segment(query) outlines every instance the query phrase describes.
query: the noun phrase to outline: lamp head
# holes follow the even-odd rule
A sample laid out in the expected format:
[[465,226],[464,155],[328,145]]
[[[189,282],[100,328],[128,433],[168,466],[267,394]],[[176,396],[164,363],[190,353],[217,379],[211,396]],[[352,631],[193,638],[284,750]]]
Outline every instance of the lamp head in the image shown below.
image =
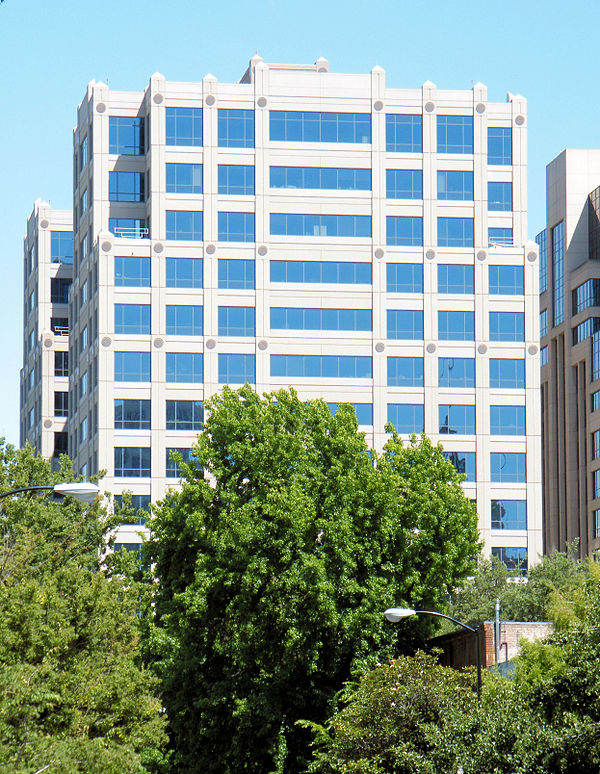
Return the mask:
[[410,617],[416,614],[416,612],[414,609],[406,608],[388,608],[384,614],[387,620],[394,623],[399,621],[404,618]]
[[64,496],[69,496],[82,502],[87,503],[92,503],[100,493],[100,487],[93,483],[87,482],[75,482],[73,483],[65,483],[57,484],[53,487],[53,491],[57,494]]

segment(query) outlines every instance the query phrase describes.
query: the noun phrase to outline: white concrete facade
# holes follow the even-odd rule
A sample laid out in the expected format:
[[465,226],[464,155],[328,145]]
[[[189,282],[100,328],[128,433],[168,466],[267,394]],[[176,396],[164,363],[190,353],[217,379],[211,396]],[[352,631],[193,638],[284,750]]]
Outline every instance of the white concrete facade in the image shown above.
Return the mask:
[[[173,83],[155,73],[144,92],[118,92],[92,81],[79,108],[75,134],[75,269],[71,300],[71,417],[69,421],[69,450],[80,472],[107,470],[103,485],[115,494],[127,490],[156,501],[178,480],[166,476],[166,448],[190,448],[196,432],[167,429],[166,401],[201,400],[219,390],[219,355],[250,354],[255,365],[255,387],[260,393],[292,384],[302,397],[372,405],[372,420],[361,427],[375,448],[383,446],[390,404],[423,406],[423,430],[449,451],[474,455],[477,476],[463,485],[477,504],[485,549],[526,550],[531,564],[542,551],[539,373],[538,246],[527,241],[526,100],[510,94],[505,103],[488,102],[486,87],[478,83],[469,91],[439,90],[429,81],[417,89],[388,89],[384,71],[378,67],[368,74],[331,74],[326,59],[304,66],[266,64],[257,55],[239,84],[220,83],[210,74],[198,83]],[[370,135],[365,142],[270,139],[271,111],[368,115]],[[371,313],[371,330],[271,329],[271,308],[358,310]],[[272,261],[348,262],[370,267],[371,282],[276,282],[271,279]],[[352,378],[337,376],[274,376],[272,355],[367,357],[368,373]],[[270,167],[369,170],[371,187],[304,188],[271,186]],[[271,228],[271,214],[362,216],[371,236],[327,236],[328,221],[309,234],[281,235]],[[225,147],[219,139],[220,110],[252,110],[255,143],[250,147]],[[202,109],[202,144],[174,144],[165,132],[169,108]],[[143,117],[145,133],[142,153],[110,153],[111,117]],[[472,121],[472,146],[468,152],[438,152],[438,116],[462,116]],[[386,121],[388,115],[416,116],[423,130],[419,151],[388,151]],[[167,305],[203,306],[203,336],[168,334]],[[115,429],[114,400],[150,400],[150,429]],[[203,353],[202,381],[176,384],[167,379],[167,360],[170,353]],[[173,287],[167,280],[167,260],[178,257],[203,259],[203,287]],[[490,431],[490,406],[525,406],[526,434],[497,435]],[[223,306],[255,308],[254,335],[220,335],[218,308]],[[115,381],[115,352],[149,353],[151,378],[145,381]],[[522,341],[490,341],[489,312],[516,312],[525,316]],[[219,259],[254,261],[255,287],[244,289],[225,287],[219,281]],[[135,287],[115,285],[115,266],[125,255],[148,259],[152,269],[149,283]],[[149,306],[149,326],[141,335],[115,332],[115,303]],[[126,477],[115,475],[114,448],[150,449],[149,475]],[[513,389],[490,388],[490,359],[522,360],[525,384]],[[202,193],[174,192],[167,179],[167,164],[202,164]],[[219,166],[240,165],[254,169],[253,194],[219,193]],[[252,242],[219,238],[219,213],[252,213],[255,222]],[[188,240],[167,238],[167,211],[200,212],[202,237]],[[392,198],[387,191],[387,170],[411,170],[422,174],[422,193],[416,198]],[[474,406],[475,427],[467,433],[440,434],[440,406]],[[489,266],[515,266],[522,270],[524,293],[489,294]],[[109,187],[110,172],[140,172],[144,182],[143,202],[122,202]],[[518,529],[492,528],[492,501],[526,501],[527,519]],[[491,454],[526,454],[526,481],[498,481],[491,469]],[[472,292],[438,293],[438,266],[468,266],[474,280]],[[467,311],[473,321],[473,334],[463,341],[440,337],[438,312]],[[437,383],[441,357],[452,367],[458,357],[473,361],[474,379],[465,387],[442,387]],[[416,387],[388,384],[389,358],[416,357],[423,368]],[[474,224],[469,245],[445,246],[438,241],[439,218],[459,218]],[[390,291],[386,273],[390,264],[418,266],[423,288],[415,292]],[[472,195],[441,199],[438,195],[438,171],[472,173]],[[423,219],[420,244],[391,244],[387,217]],[[387,317],[390,310],[422,312],[422,332],[406,338],[389,335]],[[488,164],[488,126],[507,129],[512,140],[511,164]],[[488,209],[488,182],[509,183],[513,207],[503,211]],[[109,230],[111,218],[135,219],[134,231]],[[513,229],[505,245],[495,244],[488,229]],[[81,348],[81,335],[86,327],[88,346]],[[82,395],[82,374],[89,383]]]

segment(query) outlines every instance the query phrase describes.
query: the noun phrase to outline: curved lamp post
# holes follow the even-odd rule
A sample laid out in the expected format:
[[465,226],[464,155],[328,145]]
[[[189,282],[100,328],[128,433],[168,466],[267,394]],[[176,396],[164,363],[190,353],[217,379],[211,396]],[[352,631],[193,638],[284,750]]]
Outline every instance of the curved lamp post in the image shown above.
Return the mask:
[[52,491],[56,494],[62,496],[69,496],[81,502],[88,503],[92,503],[100,493],[100,489],[96,484],[88,482],[72,482],[68,483],[61,483],[53,485],[40,485],[17,488],[0,494],[1,499],[17,494],[33,491]]
[[482,625],[475,627],[470,626],[448,615],[440,613],[436,611],[423,611],[406,608],[388,608],[384,614],[389,622],[396,623],[405,618],[415,615],[427,615],[439,617],[449,620],[459,626],[476,634],[476,657],[477,679],[477,697],[480,698],[482,681],[481,676],[481,631]]

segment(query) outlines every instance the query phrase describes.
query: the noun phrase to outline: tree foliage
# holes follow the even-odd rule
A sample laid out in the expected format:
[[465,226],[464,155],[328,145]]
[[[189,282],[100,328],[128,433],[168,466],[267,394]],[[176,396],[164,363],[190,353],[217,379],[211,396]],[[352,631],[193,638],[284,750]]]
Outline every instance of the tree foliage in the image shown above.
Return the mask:
[[386,623],[381,611],[394,604],[440,605],[448,591],[472,570],[470,559],[477,551],[477,522],[473,507],[465,497],[453,466],[424,438],[404,446],[395,434],[381,456],[368,449],[351,407],[342,404],[334,417],[323,401],[302,402],[292,390],[261,397],[246,387],[236,392],[226,388],[222,395],[207,401],[207,424],[194,449],[195,461],[185,466],[183,491],[169,495],[153,516],[149,558],[154,564],[158,581],[148,631],[148,653],[162,679],[176,772],[295,772],[304,770],[308,757],[309,732],[295,724],[298,719],[321,722],[327,717],[332,698],[359,665],[372,661],[381,653],[397,652],[399,630]]
[[588,574],[589,568],[587,563],[573,557],[576,546],[572,546],[567,553],[555,552],[543,558],[529,570],[526,582],[507,569],[505,565],[495,558],[481,560],[474,575],[464,586],[453,591],[450,598],[449,613],[455,617],[468,623],[478,623],[483,620],[492,620],[495,615],[495,600],[500,599],[502,619],[520,621],[546,621],[553,618],[553,608],[560,597],[569,597]]
[[[98,503],[87,507],[69,498],[57,503],[39,493],[26,493],[0,501],[2,544],[0,550],[0,760],[2,770],[16,774],[31,774],[46,767],[49,774],[142,774],[144,759],[159,758],[164,738],[164,724],[155,692],[157,679],[139,664],[138,597],[135,584],[123,574],[101,566],[100,557],[105,552],[108,523]],[[0,445],[0,493],[16,488],[73,480],[73,473],[66,460],[60,472],[53,472],[48,463],[35,455],[30,447],[18,452],[5,444]]]

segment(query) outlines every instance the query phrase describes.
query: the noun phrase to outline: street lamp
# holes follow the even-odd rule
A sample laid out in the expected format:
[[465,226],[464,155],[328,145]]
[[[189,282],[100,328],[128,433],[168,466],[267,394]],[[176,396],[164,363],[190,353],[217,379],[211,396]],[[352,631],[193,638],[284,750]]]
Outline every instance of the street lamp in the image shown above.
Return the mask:
[[405,618],[415,615],[428,615],[440,617],[448,620],[463,628],[476,634],[476,657],[477,679],[477,697],[480,698],[481,690],[481,631],[482,627],[481,623],[478,627],[472,627],[448,615],[435,611],[423,611],[406,608],[388,608],[384,614],[388,621],[395,623]]
[[51,485],[40,485],[23,487],[11,490],[0,494],[1,499],[17,494],[33,491],[51,491],[60,496],[69,496],[81,502],[88,503],[92,503],[99,494],[101,489],[95,484],[88,482],[71,482]]

